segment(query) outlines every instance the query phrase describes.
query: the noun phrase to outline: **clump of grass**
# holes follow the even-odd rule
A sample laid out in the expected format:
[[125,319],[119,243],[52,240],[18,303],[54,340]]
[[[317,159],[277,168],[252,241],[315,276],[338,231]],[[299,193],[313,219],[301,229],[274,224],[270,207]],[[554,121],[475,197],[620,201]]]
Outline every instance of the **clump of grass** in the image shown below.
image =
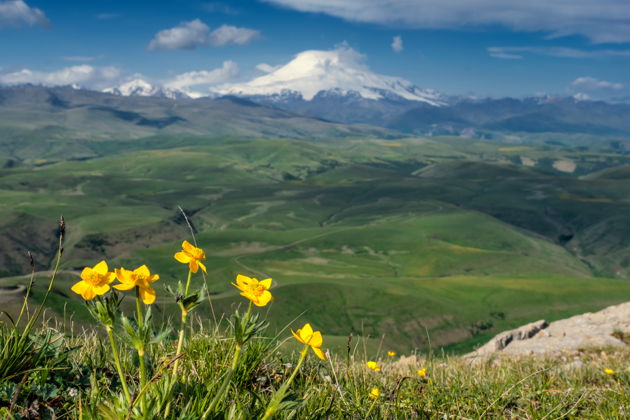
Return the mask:
[[614,330],[611,335],[626,344],[630,345],[630,333],[625,332],[620,330]]
[[[625,418],[630,413],[629,374],[630,350],[605,353],[590,352],[581,355],[581,364],[553,359],[490,360],[474,364],[465,358],[400,356],[389,350],[384,357],[357,353],[358,345],[339,356],[326,351],[322,334],[307,324],[288,335],[271,338],[264,335],[267,324],[258,309],[270,303],[272,280],[238,276],[234,283],[248,303],[246,312],[235,311],[227,323],[190,322],[193,310],[204,303],[204,287],[195,288],[195,276],[205,256],[201,249],[185,241],[181,252],[174,259],[188,265],[187,281],[171,292],[183,313],[178,325],[156,325],[150,313],[156,292],[151,285],[160,278],[143,265],[131,271],[121,267],[111,272],[104,261],[83,270],[82,279],[71,290],[83,296],[90,311],[102,328],[66,335],[50,328],[34,327],[43,305],[28,320],[26,329],[19,329],[20,319],[0,325],[1,356],[0,365],[0,418],[30,418],[189,419],[355,418]],[[124,314],[120,307],[123,292],[131,291],[136,303],[134,314]],[[298,353],[287,350],[285,342],[294,338],[302,347]],[[20,315],[27,313],[28,292]],[[62,234],[58,262],[61,257]]]

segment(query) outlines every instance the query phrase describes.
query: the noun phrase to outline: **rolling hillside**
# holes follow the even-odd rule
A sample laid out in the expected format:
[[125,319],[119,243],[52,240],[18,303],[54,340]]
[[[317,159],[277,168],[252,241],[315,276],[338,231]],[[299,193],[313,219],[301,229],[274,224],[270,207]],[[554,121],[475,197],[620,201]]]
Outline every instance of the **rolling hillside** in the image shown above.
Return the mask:
[[[276,299],[283,302],[283,312],[270,319],[274,328],[283,326],[304,312],[315,313],[332,340],[341,344],[349,332],[376,337],[386,333],[388,342],[399,350],[427,346],[427,331],[433,345],[466,349],[499,331],[544,316],[550,320],[630,299],[630,283],[609,277],[627,277],[629,252],[623,235],[611,236],[609,230],[628,225],[627,184],[601,176],[582,180],[544,160],[535,168],[511,163],[513,156],[539,161],[538,148],[506,148],[504,144],[453,139],[359,139],[304,141],[281,139],[249,139],[205,137],[170,137],[165,135],[136,140],[99,142],[101,157],[77,161],[59,161],[40,166],[18,166],[1,170],[2,225],[4,287],[25,281],[14,276],[28,272],[25,250],[33,250],[39,270],[48,269],[54,250],[54,220],[63,213],[69,226],[63,264],[66,273],[52,306],[62,314],[70,286],[81,268],[107,258],[111,266],[148,264],[167,285],[182,277],[182,267],[171,258],[189,233],[177,206],[182,205],[197,231],[197,239],[208,255],[208,285],[216,311],[220,313],[239,300],[230,282],[237,273],[274,277]],[[576,152],[559,147],[543,153],[554,162],[574,159],[574,165],[595,170],[613,162],[622,166],[628,157]],[[158,302],[161,316],[169,316],[175,307],[160,286]],[[71,297],[75,320],[86,319],[78,299]]]

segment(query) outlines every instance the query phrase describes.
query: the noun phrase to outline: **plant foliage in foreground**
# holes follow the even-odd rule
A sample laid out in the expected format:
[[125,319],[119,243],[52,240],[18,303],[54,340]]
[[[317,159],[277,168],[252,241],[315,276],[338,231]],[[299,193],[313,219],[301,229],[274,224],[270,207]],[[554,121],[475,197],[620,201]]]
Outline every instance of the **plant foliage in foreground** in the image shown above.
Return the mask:
[[[272,302],[272,280],[239,275],[234,284],[249,302],[246,313],[236,310],[226,326],[218,322],[207,326],[188,318],[193,310],[205,306],[204,282],[196,289],[193,274],[206,272],[204,251],[185,241],[174,259],[188,265],[186,283],[170,291],[182,311],[179,325],[154,325],[150,306],[155,300],[155,284],[160,277],[144,265],[130,271],[121,267],[111,272],[105,261],[84,269],[72,290],[84,297],[89,310],[103,329],[68,336],[46,327],[35,328],[42,311],[43,303],[30,315],[27,302],[32,280],[18,318],[0,324],[0,418],[213,419],[289,418],[302,419],[337,418],[625,418],[630,414],[628,351],[612,353],[583,352],[580,364],[572,360],[497,360],[474,364],[464,359],[401,357],[391,350],[383,354],[360,354],[361,342],[348,341],[347,353],[340,357],[323,350],[323,336],[308,323],[283,340],[263,336],[267,324],[256,309]],[[123,314],[119,306],[124,295],[118,291],[135,293],[135,314]],[[62,254],[64,227],[61,223],[57,267]],[[56,277],[56,268],[49,283],[50,290]],[[308,358],[310,348],[318,358]],[[290,347],[301,349],[295,354]]]

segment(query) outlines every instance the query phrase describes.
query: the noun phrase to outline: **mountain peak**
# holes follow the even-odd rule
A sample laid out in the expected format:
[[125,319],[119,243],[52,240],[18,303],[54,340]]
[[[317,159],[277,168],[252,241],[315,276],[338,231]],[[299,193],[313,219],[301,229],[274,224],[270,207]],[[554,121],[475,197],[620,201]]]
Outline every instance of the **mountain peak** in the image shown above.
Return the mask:
[[154,85],[140,78],[136,78],[127,82],[123,83],[116,87],[104,89],[102,92],[122,96],[143,96],[162,97],[172,99],[178,99],[189,98],[188,94],[182,91],[162,87]]
[[337,94],[345,95],[355,93],[363,98],[376,100],[398,98],[427,103],[435,106],[444,104],[442,97],[437,91],[421,89],[405,79],[373,73],[364,63],[364,56],[349,47],[344,46],[328,51],[318,50],[309,50],[299,53],[288,63],[248,82],[237,84],[225,84],[215,89],[217,93],[225,95],[255,96],[286,95],[298,92],[305,101],[310,101],[321,92],[331,91]]

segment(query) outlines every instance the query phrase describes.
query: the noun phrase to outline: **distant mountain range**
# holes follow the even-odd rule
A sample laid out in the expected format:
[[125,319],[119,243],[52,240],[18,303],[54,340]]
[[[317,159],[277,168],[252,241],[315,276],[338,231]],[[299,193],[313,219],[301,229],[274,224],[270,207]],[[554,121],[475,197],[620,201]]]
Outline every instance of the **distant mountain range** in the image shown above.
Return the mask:
[[154,97],[173,99],[190,99],[191,95],[184,91],[158,86],[141,79],[134,79],[115,87],[107,88],[102,90],[102,92],[120,96],[131,96]]
[[[268,69],[268,73],[244,83],[226,84],[212,88],[207,97],[215,98],[223,96],[240,97],[261,105],[327,121],[351,124],[368,124],[418,135],[438,135],[447,134],[474,137],[484,136],[493,131],[520,132],[552,132],[623,136],[630,135],[630,105],[581,100],[571,97],[546,96],[525,98],[479,99],[447,96],[431,89],[423,89],[402,78],[376,74],[364,65],[357,52],[339,49],[331,51],[304,51],[284,66]],[[138,79],[104,91],[112,94],[126,96],[154,96],[162,98],[179,99],[198,97],[199,93],[159,87]]]
[[[376,74],[363,64],[361,55],[352,50],[340,48],[332,51],[303,51],[288,63],[275,69],[265,65],[266,73],[247,82],[216,85],[206,94],[153,84],[141,79],[135,79],[103,90],[101,94],[77,88],[59,89],[29,86],[0,89],[0,106],[4,97],[14,95],[20,88],[27,99],[38,97],[50,104],[66,103],[84,109],[109,109],[111,115],[128,115],[128,121],[135,121],[132,132],[137,131],[139,121],[155,121],[146,114],[156,114],[161,122],[141,124],[162,130],[195,133],[211,131],[241,135],[311,136],[319,137],[337,133],[360,133],[367,129],[348,128],[347,124],[365,124],[399,132],[425,136],[444,135],[457,135],[469,137],[486,137],[495,132],[572,133],[613,136],[630,136],[630,105],[580,100],[576,98],[547,96],[526,98],[478,99],[448,96],[431,89],[423,89],[402,78]],[[326,122],[346,124],[343,129],[335,128]],[[237,105],[246,111],[225,113]],[[391,135],[391,132],[373,129],[369,132]],[[278,122],[292,120],[291,129]],[[245,118],[254,112],[255,118]],[[137,112],[140,117],[131,117]]]
[[162,97],[138,96],[122,96],[70,87],[15,86],[11,87],[0,87],[0,167],[30,161],[44,156],[48,158],[79,159],[93,157],[98,154],[99,145],[111,141],[127,141],[163,135],[173,139],[184,139],[199,136],[216,138],[225,137],[248,137],[310,139],[353,137],[372,137],[385,138],[401,135],[391,130],[374,126],[341,124],[302,116],[288,111],[262,106],[245,99],[234,97],[192,99],[169,99]]

